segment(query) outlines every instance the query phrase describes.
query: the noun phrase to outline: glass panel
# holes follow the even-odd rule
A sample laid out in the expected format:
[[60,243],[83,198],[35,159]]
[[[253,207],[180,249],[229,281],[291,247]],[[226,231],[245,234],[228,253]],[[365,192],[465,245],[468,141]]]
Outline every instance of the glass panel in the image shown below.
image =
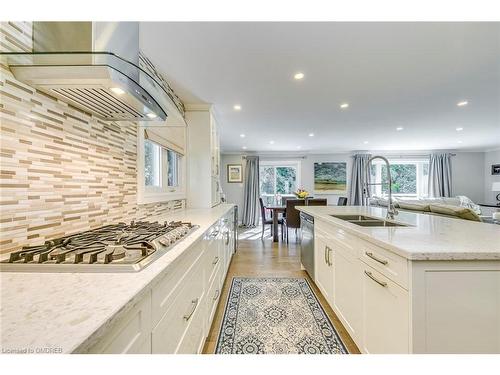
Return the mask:
[[167,182],[168,186],[173,187],[177,187],[178,185],[178,178],[179,172],[178,174],[179,164],[179,156],[176,152],[169,150],[167,150],[167,161],[168,167]]
[[278,194],[291,194],[297,190],[296,185],[296,169],[293,167],[276,167],[276,190]]
[[265,166],[260,168],[260,189],[261,195],[265,194],[269,194],[274,195],[275,193],[275,174],[274,167]]
[[118,72],[122,74],[121,79],[125,81],[124,76],[139,85],[136,89],[145,89],[149,95],[153,97],[156,103],[150,103],[150,109],[154,112],[160,115],[157,103],[164,108],[168,108],[170,95],[158,81],[150,74],[135,64],[109,52],[36,52],[32,53],[20,52],[0,52],[0,63],[9,66],[107,66],[112,67]]
[[[390,164],[392,181],[392,192],[395,194],[406,194],[417,195],[417,181],[416,164]],[[385,164],[381,167],[382,187],[382,193],[388,193],[387,168]]]
[[145,143],[145,167],[144,171],[145,175],[145,186],[160,186],[160,169],[161,161],[160,163],[161,151],[161,147],[153,142],[146,140]]

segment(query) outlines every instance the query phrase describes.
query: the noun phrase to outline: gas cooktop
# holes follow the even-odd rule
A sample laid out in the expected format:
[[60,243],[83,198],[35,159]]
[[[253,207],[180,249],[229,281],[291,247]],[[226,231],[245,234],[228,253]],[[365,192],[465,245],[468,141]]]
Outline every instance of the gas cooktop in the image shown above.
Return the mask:
[[199,227],[190,223],[172,221],[161,223],[155,222],[133,221],[129,224],[120,223],[47,241],[43,245],[24,247],[18,251],[10,253],[9,258],[0,262],[0,270],[8,272],[129,272],[139,271],[164,254],[185,237]]

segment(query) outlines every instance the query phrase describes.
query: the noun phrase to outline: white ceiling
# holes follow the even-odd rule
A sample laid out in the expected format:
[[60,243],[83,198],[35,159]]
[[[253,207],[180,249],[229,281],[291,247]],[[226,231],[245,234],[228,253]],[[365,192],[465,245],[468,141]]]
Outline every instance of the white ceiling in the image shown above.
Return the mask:
[[[356,150],[415,150],[448,149],[483,150],[500,147],[500,23],[181,23],[141,23],[141,47],[167,76],[174,89],[185,103],[213,103],[221,128],[221,141],[223,152],[241,151],[244,145],[248,151],[297,151],[324,152],[340,152]],[[294,81],[293,74],[300,71],[306,75],[302,81]],[[340,110],[339,105],[344,102],[351,104],[347,110]],[[470,103],[463,107],[455,106],[462,99]],[[232,110],[236,103],[243,107],[239,112]],[[456,132],[456,127],[463,127],[464,131]],[[404,131],[395,131],[400,125]],[[311,131],[315,137],[307,137]]]

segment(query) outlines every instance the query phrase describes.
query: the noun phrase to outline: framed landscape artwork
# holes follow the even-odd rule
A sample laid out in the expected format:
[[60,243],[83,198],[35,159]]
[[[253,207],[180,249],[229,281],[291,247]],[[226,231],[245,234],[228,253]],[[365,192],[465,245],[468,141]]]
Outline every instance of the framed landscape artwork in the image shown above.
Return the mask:
[[241,183],[243,182],[242,169],[242,165],[240,164],[228,164],[227,167],[227,182],[230,183]]
[[346,192],[346,184],[347,176],[346,169],[347,167],[346,162],[319,162],[314,164],[314,192],[318,194],[333,194]]

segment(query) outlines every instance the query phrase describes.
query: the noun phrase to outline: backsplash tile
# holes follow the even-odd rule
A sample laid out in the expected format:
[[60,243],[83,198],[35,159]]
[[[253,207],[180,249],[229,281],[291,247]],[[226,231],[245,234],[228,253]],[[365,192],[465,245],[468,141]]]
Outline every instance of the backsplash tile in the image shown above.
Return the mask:
[[[137,124],[133,122],[105,122],[59,101],[16,80],[5,65],[0,68],[0,254],[16,250],[23,246],[40,244],[47,239],[94,228],[114,222],[145,219],[149,216],[184,208],[185,202],[181,200],[144,205],[137,205]],[[0,51],[29,51],[31,47],[31,24],[26,22],[1,22],[0,27]]]

